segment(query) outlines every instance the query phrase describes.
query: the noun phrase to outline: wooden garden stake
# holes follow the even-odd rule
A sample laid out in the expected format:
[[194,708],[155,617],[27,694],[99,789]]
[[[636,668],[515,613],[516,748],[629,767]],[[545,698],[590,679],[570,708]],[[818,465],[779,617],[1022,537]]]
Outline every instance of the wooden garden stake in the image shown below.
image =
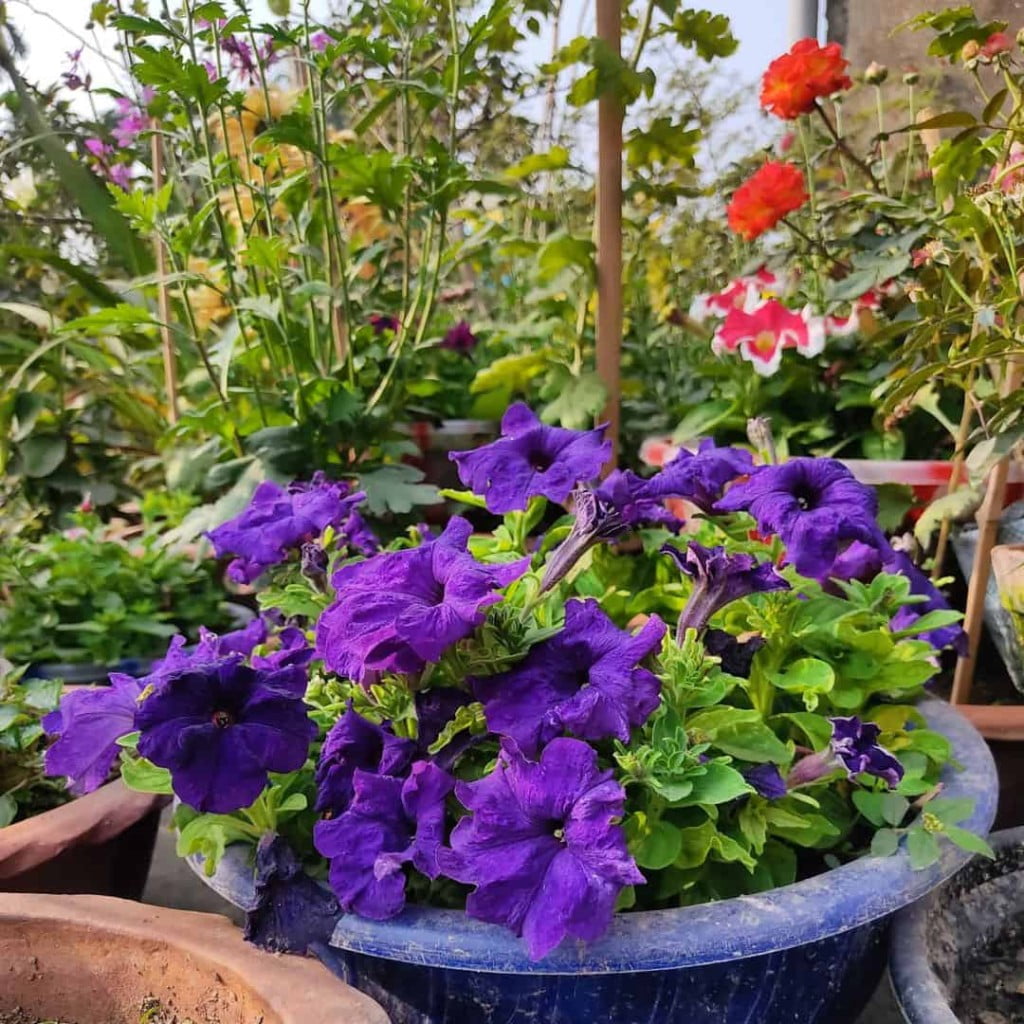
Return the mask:
[[[157,276],[157,292],[165,386],[168,406],[167,413],[169,422],[173,425],[178,422],[179,414],[178,384],[176,360],[170,326],[171,310],[167,276],[167,254],[164,241],[157,231],[155,241]],[[158,119],[153,119],[151,141],[152,173],[154,194],[158,195],[164,184],[163,151],[163,140]]]
[[[613,444],[609,468],[617,464],[619,452],[620,418],[620,371],[623,312],[622,276],[622,131],[624,112],[620,97],[606,91],[598,99],[598,163],[596,200],[597,212],[597,287],[596,360],[597,372],[606,389],[608,399],[601,419],[609,424],[607,435]],[[616,55],[621,54],[621,0],[596,0],[597,36]]]
[[[967,704],[970,697],[983,622],[985,596],[991,569],[991,552],[996,540],[1005,497],[1010,458],[1008,453],[991,470],[983,503],[977,515],[979,532],[965,610],[964,627],[968,636],[968,654],[957,662],[951,698],[953,704]],[[1024,375],[1024,361],[1014,360],[1009,364],[1003,384],[1003,394],[1008,395],[1018,388]]]

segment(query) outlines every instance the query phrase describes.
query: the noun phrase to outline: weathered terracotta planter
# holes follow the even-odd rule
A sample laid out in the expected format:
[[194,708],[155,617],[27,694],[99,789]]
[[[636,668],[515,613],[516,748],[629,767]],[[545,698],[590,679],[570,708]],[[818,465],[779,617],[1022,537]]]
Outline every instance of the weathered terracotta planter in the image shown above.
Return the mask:
[[224,917],[152,907],[104,897],[0,894],[0,1012],[22,1009],[30,1019],[74,1020],[77,1024],[138,1024],[141,1009],[155,1001],[168,1019],[239,1024],[387,1024],[387,1016],[371,999],[340,983],[315,961],[271,956],[245,944],[237,930]]
[[159,825],[160,810],[168,798],[131,791],[118,779],[83,797],[0,830],[0,891],[67,894],[87,893],[139,900],[144,889]]

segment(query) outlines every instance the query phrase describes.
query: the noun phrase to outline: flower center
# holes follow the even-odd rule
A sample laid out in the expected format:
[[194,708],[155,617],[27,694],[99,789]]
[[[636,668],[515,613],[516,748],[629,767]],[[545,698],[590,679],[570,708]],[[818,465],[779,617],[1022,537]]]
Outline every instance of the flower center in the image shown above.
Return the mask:
[[812,510],[817,507],[820,496],[817,492],[809,488],[803,488],[794,492],[794,496],[799,507],[803,510]]
[[218,729],[226,729],[234,723],[234,718],[229,712],[222,710],[215,710],[211,717],[212,722]]
[[753,348],[759,353],[766,355],[773,353],[776,345],[775,336],[773,332],[765,330],[759,333],[755,336],[753,343]]
[[551,467],[553,460],[551,456],[546,451],[539,449],[535,449],[530,452],[528,456],[528,461],[531,468],[536,472],[543,472],[547,470]]

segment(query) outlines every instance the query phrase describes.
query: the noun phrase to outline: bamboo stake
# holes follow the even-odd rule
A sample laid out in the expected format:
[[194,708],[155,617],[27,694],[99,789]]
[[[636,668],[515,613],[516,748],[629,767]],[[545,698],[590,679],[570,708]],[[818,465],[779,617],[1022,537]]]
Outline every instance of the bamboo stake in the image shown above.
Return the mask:
[[[157,231],[155,238],[158,310],[165,385],[168,406],[167,413],[171,425],[178,423],[179,409],[178,382],[176,360],[170,326],[171,318],[171,308],[167,277],[168,272],[167,255],[164,241]],[[164,185],[163,138],[158,120],[154,118],[152,122],[151,149],[153,188],[155,194],[159,194]]]
[[[977,515],[979,534],[969,586],[965,612],[964,627],[968,636],[969,647],[967,656],[958,660],[950,699],[953,704],[969,703],[983,622],[985,596],[991,569],[991,552],[996,540],[1005,497],[1010,458],[1008,453],[993,467],[988,481],[985,498]],[[1024,372],[1024,360],[1011,360],[1003,382],[1002,395],[1007,396],[1020,387]]]
[[[620,371],[623,312],[622,275],[622,132],[624,112],[619,96],[606,92],[598,98],[597,235],[597,290],[596,357],[597,372],[607,391],[607,400],[602,419],[608,422],[608,436],[612,443],[612,453],[608,467],[613,468],[618,462],[620,426]],[[621,0],[596,0],[597,35],[615,55],[621,54]]]
[[[964,405],[955,441],[955,449],[951,465],[950,479],[946,494],[951,494],[960,487],[960,479],[965,461],[965,452],[974,410],[970,398],[970,387],[964,392]],[[941,578],[951,526],[951,517],[945,516],[942,520],[933,563],[931,578],[935,580]]]

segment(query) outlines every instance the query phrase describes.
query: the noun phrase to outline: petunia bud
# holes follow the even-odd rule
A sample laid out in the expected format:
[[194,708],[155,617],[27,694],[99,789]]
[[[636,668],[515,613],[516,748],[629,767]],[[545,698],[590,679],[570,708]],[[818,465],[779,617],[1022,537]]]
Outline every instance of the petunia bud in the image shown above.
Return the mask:
[[279,17],[286,17],[290,12],[290,0],[267,0],[267,5],[272,14]]
[[751,443],[767,462],[774,464],[778,461],[770,417],[761,416],[752,418],[747,421],[747,436]]
[[909,70],[903,76],[903,83],[909,86],[912,86],[918,84],[920,77],[920,73],[916,70]]
[[868,84],[875,85],[880,85],[888,78],[889,70],[886,66],[875,61],[872,61],[865,70],[864,74],[865,80]]
[[326,582],[326,574],[329,562],[327,553],[317,542],[307,542],[302,545],[300,566],[302,575],[320,589],[324,589]]

